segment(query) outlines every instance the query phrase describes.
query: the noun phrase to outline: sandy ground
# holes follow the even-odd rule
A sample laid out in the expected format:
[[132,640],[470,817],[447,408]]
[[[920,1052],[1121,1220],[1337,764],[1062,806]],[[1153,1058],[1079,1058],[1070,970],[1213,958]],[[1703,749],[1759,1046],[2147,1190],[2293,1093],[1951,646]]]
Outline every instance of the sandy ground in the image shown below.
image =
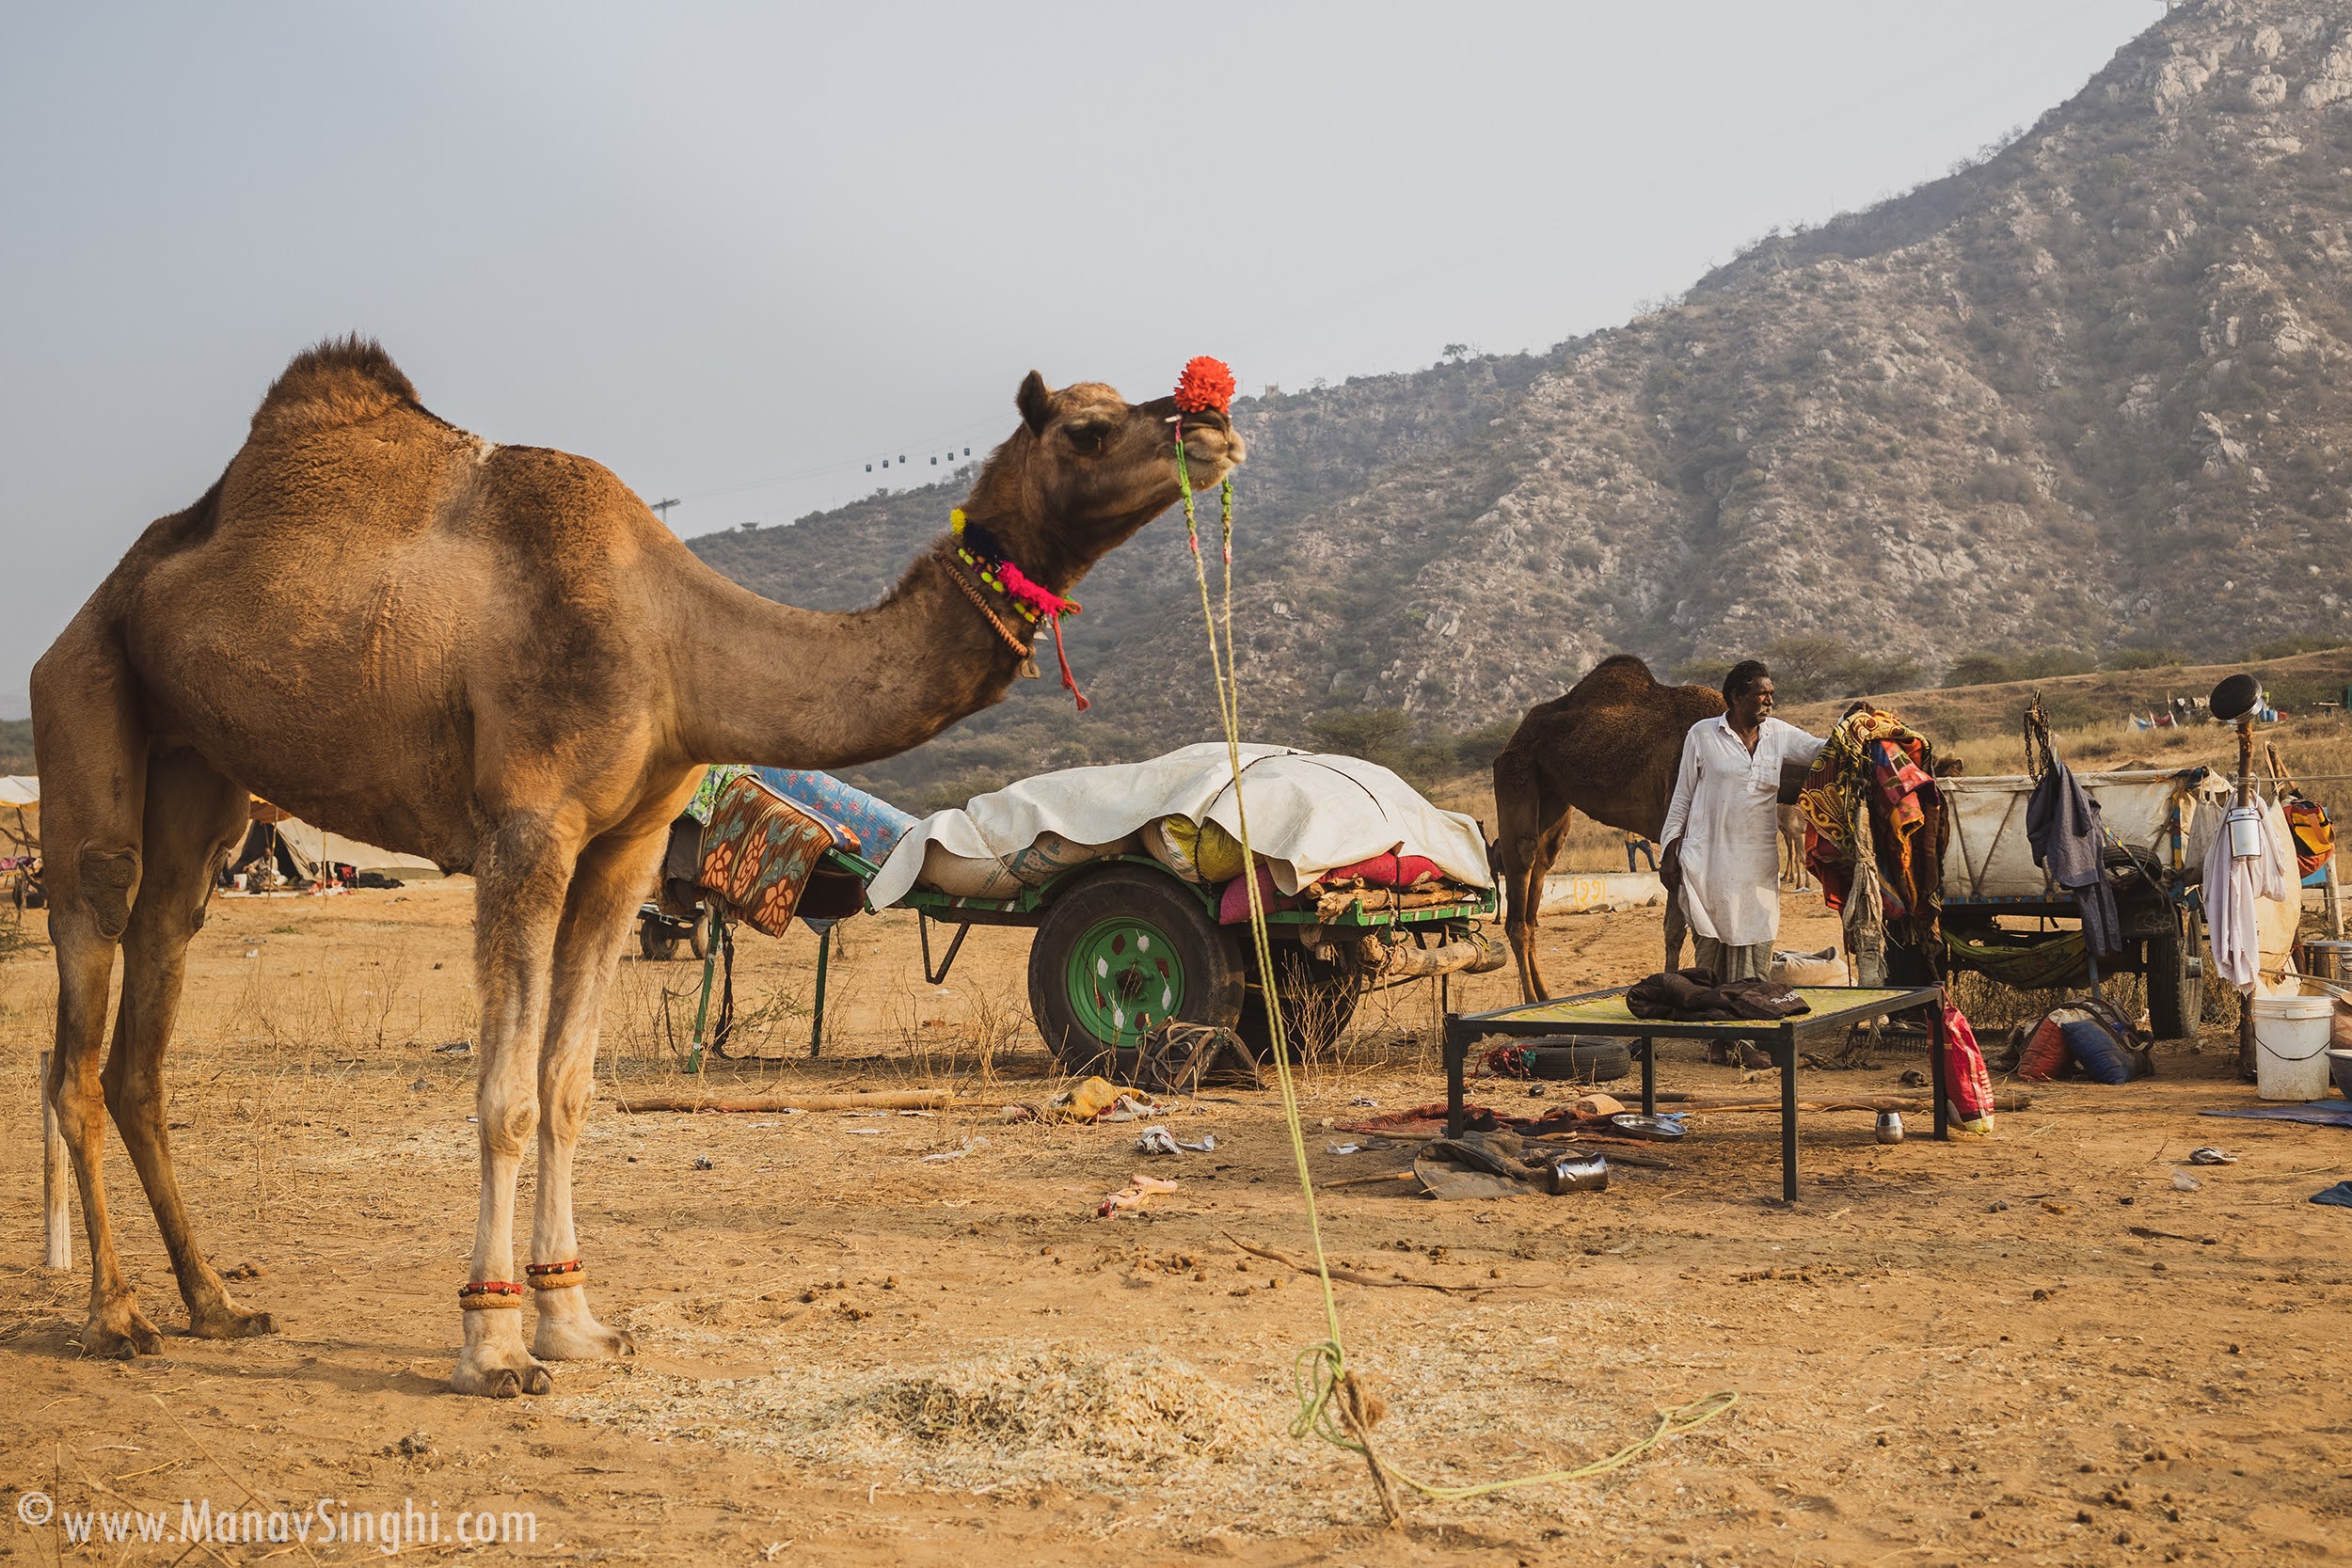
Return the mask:
[[[2198,1118],[2201,1108],[2249,1102],[2217,1041],[2165,1048],[2153,1083],[2046,1088],[1987,1140],[1877,1146],[1865,1115],[1808,1117],[1799,1205],[1779,1208],[1773,1117],[1707,1117],[1664,1172],[1622,1167],[1607,1194],[1440,1206],[1372,1184],[1321,1189],[1324,1233],[1336,1259],[1452,1289],[1338,1287],[1348,1354],[1389,1402],[1383,1451],[1413,1475],[1457,1485],[1584,1464],[1648,1433],[1660,1409],[1733,1390],[1732,1410],[1606,1477],[1413,1507],[1404,1531],[1382,1532],[1358,1458],[1290,1433],[1293,1355],[1324,1333],[1317,1291],[1234,1244],[1305,1250],[1303,1212],[1275,1095],[1227,1092],[1170,1110],[1170,1129],[1216,1151],[1146,1163],[1128,1126],[1000,1126],[992,1107],[1052,1089],[1020,1016],[1025,932],[977,931],[946,987],[923,985],[909,917],[845,926],[825,1057],[807,1060],[809,936],[742,942],[746,1037],[776,1059],[714,1069],[713,1087],[961,1085],[977,1109],[928,1116],[625,1115],[601,1107],[581,1148],[579,1216],[599,1314],[635,1333],[633,1360],[561,1366],[551,1396],[496,1403],[446,1393],[476,1192],[469,1054],[439,1048],[471,1036],[467,882],[339,897],[221,901],[195,949],[171,1103],[179,1164],[215,1260],[260,1271],[236,1288],[282,1331],[229,1345],[170,1337],[165,1356],[128,1364],[79,1355],[86,1276],[41,1273],[34,1074],[55,992],[44,947],[0,966],[0,1552],[18,1561],[363,1561],[369,1543],[78,1544],[19,1512],[152,1509],[177,1532],[183,1499],[347,1515],[416,1506],[450,1553],[459,1513],[530,1513],[536,1541],[489,1551],[588,1561],[1710,1563],[2268,1562],[2341,1553],[2352,1514],[2341,1366],[2348,1213],[2304,1201],[2352,1168],[2352,1132]],[[1402,1167],[1406,1148],[1336,1154],[1330,1122],[1440,1096],[1430,987],[1390,996],[1337,1060],[1302,1075],[1312,1168],[1323,1184]],[[699,967],[630,959],[608,1026],[605,1086],[678,1088],[670,1055]],[[1554,919],[1543,935],[1554,983],[1625,982],[1655,965],[1656,912]],[[167,1334],[184,1316],[119,1145],[108,1164],[128,1268]],[[1182,1184],[1145,1217],[1094,1218],[1098,1199],[1141,1168]],[[1923,1059],[1887,1053],[1874,1070],[1813,1075],[1809,1088],[1878,1091]],[[1663,1085],[1721,1090],[1743,1075],[1667,1047]],[[1821,946],[1834,929],[1810,897],[1789,896],[1783,944]],[[2175,1165],[2207,1142],[2243,1156],[2176,1191]],[[1513,1000],[1508,974],[1472,980],[1457,1006]]]

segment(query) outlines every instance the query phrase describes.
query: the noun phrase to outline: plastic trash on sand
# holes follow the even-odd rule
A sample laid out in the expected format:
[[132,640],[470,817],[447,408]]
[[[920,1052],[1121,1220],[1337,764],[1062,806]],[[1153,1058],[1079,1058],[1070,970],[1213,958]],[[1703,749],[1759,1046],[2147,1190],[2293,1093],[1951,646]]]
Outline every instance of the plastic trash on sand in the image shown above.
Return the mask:
[[1187,1142],[1177,1138],[1164,1126],[1153,1126],[1144,1130],[1138,1137],[1136,1147],[1140,1152],[1158,1155],[1172,1155],[1182,1152],[1213,1152],[1216,1147],[1214,1134],[1206,1134],[1198,1142]]
[[1115,1217],[1119,1212],[1137,1211],[1152,1197],[1179,1191],[1179,1183],[1172,1180],[1163,1180],[1138,1173],[1132,1177],[1127,1187],[1104,1198],[1096,1210],[1098,1217]]
[[966,1137],[960,1148],[921,1155],[921,1161],[925,1163],[946,1162],[962,1158],[976,1150],[989,1148],[989,1140],[983,1136]]

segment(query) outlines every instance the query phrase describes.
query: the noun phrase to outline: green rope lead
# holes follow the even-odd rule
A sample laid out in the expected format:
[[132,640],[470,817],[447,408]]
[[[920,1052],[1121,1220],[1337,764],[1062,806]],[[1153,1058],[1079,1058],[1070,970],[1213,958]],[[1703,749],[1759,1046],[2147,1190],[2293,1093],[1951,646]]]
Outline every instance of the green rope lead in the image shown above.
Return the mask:
[[1302,1195],[1328,1333],[1326,1340],[1303,1347],[1294,1361],[1294,1380],[1300,1411],[1290,1428],[1295,1439],[1312,1435],[1365,1458],[1384,1509],[1397,1516],[1387,1484],[1391,1477],[1435,1501],[1462,1500],[1539,1484],[1590,1478],[1624,1466],[1668,1438],[1695,1429],[1737,1404],[1737,1392],[1722,1391],[1661,1414],[1650,1434],[1599,1461],[1576,1468],[1462,1487],[1438,1486],[1399,1471],[1374,1453],[1363,1418],[1349,1415],[1342,1389],[1350,1386],[1334,1289],[1324,1246],[1273,959],[1241,783],[1238,688],[1232,624],[1233,486],[1229,474],[1220,487],[1223,644],[1200,552],[1193,489],[1180,424],[1174,450],[1184,520],[1199,588],[1219,712],[1228,746],[1254,955],[1257,958],[1287,1129]]

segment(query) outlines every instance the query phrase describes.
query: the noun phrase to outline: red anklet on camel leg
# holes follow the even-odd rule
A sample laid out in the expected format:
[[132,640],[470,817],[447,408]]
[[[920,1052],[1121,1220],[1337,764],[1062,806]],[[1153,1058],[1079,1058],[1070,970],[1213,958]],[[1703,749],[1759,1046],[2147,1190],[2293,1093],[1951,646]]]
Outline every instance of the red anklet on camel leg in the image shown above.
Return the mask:
[[580,1259],[560,1262],[525,1265],[528,1284],[534,1290],[547,1291],[584,1285],[584,1266]]
[[503,1281],[470,1282],[459,1289],[461,1310],[519,1309],[523,1302],[523,1287],[516,1283]]

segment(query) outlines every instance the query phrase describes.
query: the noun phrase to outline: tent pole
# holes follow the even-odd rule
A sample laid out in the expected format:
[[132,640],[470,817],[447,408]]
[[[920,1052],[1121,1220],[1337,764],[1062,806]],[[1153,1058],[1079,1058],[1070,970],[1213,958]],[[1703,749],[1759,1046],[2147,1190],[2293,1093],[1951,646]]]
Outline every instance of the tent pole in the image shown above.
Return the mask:
[[[2238,1078],[2244,1082],[2253,1082],[2257,1075],[2253,1016],[2251,1012],[2252,989],[2241,995],[2236,1069]],[[2237,736],[2239,755],[2235,797],[2235,804],[2242,808],[2251,803],[2252,736],[2252,715],[2250,711],[2237,719]],[[2255,988],[2260,986],[2259,958]]]

